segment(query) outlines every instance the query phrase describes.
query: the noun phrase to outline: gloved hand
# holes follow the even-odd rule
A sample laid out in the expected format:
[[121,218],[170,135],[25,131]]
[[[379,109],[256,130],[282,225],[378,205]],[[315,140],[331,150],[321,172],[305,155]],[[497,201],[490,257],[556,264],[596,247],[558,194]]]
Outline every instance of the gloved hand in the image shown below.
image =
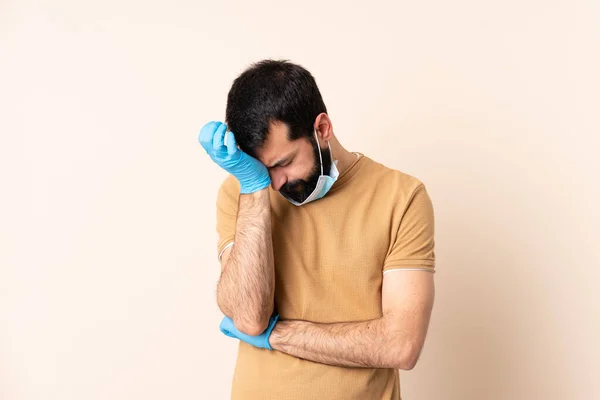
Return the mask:
[[211,121],[203,126],[200,132],[198,139],[200,143],[213,161],[229,173],[235,176],[240,183],[242,194],[252,193],[268,187],[271,183],[270,177],[267,168],[261,162],[245,153],[237,147],[233,132],[228,132],[227,137],[227,142],[224,144],[224,137],[227,130],[226,124],[219,122]]
[[229,317],[225,316],[222,321],[219,328],[226,335],[243,341],[256,347],[273,350],[269,342],[269,338],[280,315],[277,315],[270,318],[269,324],[266,330],[258,336],[253,336],[247,335],[239,331],[235,326],[233,322]]

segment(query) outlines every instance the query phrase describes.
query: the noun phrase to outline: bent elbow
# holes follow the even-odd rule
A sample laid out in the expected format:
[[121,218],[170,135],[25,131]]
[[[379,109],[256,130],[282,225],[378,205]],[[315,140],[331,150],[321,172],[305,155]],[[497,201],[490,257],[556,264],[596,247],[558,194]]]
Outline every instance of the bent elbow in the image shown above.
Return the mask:
[[252,322],[234,322],[237,329],[242,333],[251,336],[258,336],[266,330],[268,326],[268,320],[264,321]]
[[414,369],[418,361],[420,353],[420,349],[414,346],[408,345],[403,349],[399,349],[399,351],[393,352],[391,353],[395,355],[392,361],[393,367],[397,369],[404,370],[408,371]]
[[414,357],[416,358],[412,358],[404,360],[403,360],[399,363],[397,368],[403,370],[409,371],[413,369],[416,365],[418,360],[418,358]]

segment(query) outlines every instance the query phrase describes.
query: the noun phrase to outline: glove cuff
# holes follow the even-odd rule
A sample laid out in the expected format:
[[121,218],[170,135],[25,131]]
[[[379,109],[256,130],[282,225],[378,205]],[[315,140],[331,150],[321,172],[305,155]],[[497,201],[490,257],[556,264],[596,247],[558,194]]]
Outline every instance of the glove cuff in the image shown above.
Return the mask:
[[272,332],[279,318],[278,314],[272,317],[271,317],[269,325],[266,331],[265,332],[265,345],[269,350],[273,350],[273,349],[270,344],[269,339]]
[[259,182],[253,182],[249,184],[244,184],[240,182],[240,194],[250,194],[259,191],[268,187],[271,183],[270,179],[265,179]]

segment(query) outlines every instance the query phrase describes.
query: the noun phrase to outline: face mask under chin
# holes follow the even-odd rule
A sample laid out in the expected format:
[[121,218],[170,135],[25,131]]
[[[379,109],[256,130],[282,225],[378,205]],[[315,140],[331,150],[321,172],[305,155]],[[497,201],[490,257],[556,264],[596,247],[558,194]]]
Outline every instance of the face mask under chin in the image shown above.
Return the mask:
[[280,193],[285,197],[296,202],[301,203],[305,201],[310,195],[314,190],[316,186],[318,177],[320,173],[320,167],[316,175],[311,174],[311,178],[307,181],[303,180],[299,180],[286,184],[280,189]]
[[[311,194],[315,190],[321,171],[319,152],[318,146],[316,140],[312,139],[313,149],[314,166],[309,176],[306,180],[296,180],[292,182],[289,182],[280,188],[279,192],[285,197],[299,203],[304,202]],[[331,168],[331,153],[329,148],[321,148],[321,156],[323,160],[323,170],[324,174],[328,174]]]

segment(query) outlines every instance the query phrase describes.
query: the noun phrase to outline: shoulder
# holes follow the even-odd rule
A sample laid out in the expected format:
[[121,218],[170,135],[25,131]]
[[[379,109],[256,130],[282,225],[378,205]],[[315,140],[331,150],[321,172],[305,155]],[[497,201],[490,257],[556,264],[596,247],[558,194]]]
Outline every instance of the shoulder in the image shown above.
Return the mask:
[[240,192],[240,185],[238,180],[232,175],[228,175],[221,183],[218,191],[217,199],[217,203],[220,204],[235,203],[236,205],[239,198]]
[[232,175],[229,175],[221,182],[219,190],[222,191],[229,193],[234,194],[237,192],[239,194],[240,189],[240,185],[238,180]]
[[415,176],[401,170],[389,167],[368,157],[365,156],[364,167],[365,176],[369,177],[376,186],[376,191],[382,191],[395,200],[401,202],[408,202],[420,191],[425,191],[425,185],[423,181]]

